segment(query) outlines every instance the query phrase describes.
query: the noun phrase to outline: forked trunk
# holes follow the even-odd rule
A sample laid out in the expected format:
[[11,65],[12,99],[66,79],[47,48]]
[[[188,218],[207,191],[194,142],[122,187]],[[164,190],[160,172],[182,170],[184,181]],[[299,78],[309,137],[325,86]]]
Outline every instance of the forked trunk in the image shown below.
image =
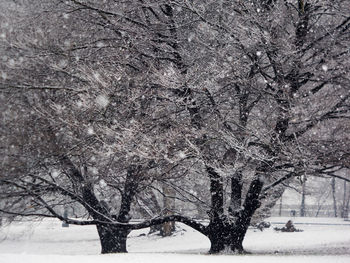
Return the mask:
[[[207,229],[207,235],[211,243],[210,254],[223,253],[244,253],[243,245],[243,241],[252,217],[254,213],[260,206],[259,195],[262,189],[263,182],[257,178],[251,182],[250,186],[246,195],[245,201],[241,210],[236,212],[234,216],[233,212],[230,219],[224,214],[215,213],[216,210],[211,211],[210,223]],[[217,197],[217,193],[212,194],[212,201],[222,200]],[[212,179],[211,189],[222,189],[218,187],[214,188],[216,182]],[[221,207],[222,202],[213,203],[212,207],[218,206],[216,207]],[[213,179],[215,174],[216,173],[211,173]],[[209,172],[213,172],[210,169]]]
[[100,240],[101,248],[102,248],[101,252],[102,254],[113,253],[126,253],[127,251],[126,243],[127,239],[127,235],[128,235],[130,231],[128,229],[124,228],[107,226],[97,225],[97,228]]
[[209,233],[208,237],[211,243],[211,245],[209,253],[213,254],[222,253],[236,253],[240,254],[244,253],[243,245],[243,241],[245,234],[244,228],[239,227],[231,225],[224,228],[214,230],[213,228]]

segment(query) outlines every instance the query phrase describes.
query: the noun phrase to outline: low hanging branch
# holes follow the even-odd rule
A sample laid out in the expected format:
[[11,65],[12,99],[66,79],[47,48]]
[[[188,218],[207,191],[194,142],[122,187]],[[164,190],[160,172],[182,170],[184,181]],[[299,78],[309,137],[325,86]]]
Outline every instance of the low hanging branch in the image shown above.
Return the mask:
[[[48,215],[45,217],[55,217],[69,224],[80,225],[105,225],[119,227],[124,228],[130,230],[136,230],[150,227],[152,226],[174,221],[183,223],[191,227],[201,233],[205,235],[207,234],[207,227],[204,225],[195,221],[193,219],[178,215],[174,215],[158,218],[151,219],[140,223],[125,223],[114,221],[108,222],[110,221],[106,221],[92,220],[84,221],[76,220],[61,216],[53,211],[49,211],[53,213],[53,216]],[[7,211],[3,211],[1,212],[8,213]],[[17,214],[20,215],[22,214]]]
[[298,176],[302,173],[301,172],[297,173],[295,172],[291,172],[289,173],[272,183],[268,185],[263,188],[262,192],[265,193],[269,190],[289,179],[293,177]]

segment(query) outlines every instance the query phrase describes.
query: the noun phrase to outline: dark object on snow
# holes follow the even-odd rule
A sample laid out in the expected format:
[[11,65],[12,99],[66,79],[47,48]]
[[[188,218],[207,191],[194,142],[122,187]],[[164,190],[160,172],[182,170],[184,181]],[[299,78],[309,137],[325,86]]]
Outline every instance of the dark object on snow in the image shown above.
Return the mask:
[[294,217],[296,216],[296,211],[295,210],[291,210],[290,213],[291,216]]
[[[64,210],[64,212],[63,217],[66,218],[68,218],[68,211],[66,207]],[[62,227],[69,227],[69,224],[65,221],[62,222]]]
[[256,223],[256,228],[260,230],[261,231],[262,231],[266,228],[268,228],[272,225],[268,222],[263,221],[261,222],[257,224]]
[[293,220],[289,220],[284,227],[280,228],[275,227],[274,229],[275,231],[288,232],[301,232],[304,230],[296,229],[295,227],[292,221]]
[[285,227],[284,227],[286,232],[295,232],[296,228],[294,226],[293,222],[290,220],[286,223]]
[[65,221],[62,222],[62,227],[69,227],[69,224]]

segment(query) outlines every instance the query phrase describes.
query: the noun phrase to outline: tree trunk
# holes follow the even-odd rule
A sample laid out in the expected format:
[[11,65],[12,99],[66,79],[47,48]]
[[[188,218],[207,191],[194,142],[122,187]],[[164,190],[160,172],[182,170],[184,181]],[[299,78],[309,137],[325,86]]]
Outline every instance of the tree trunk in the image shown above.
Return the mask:
[[211,243],[211,245],[209,253],[212,254],[216,254],[221,252],[225,252],[226,250],[230,249],[230,243],[229,232],[228,234],[229,229],[228,229],[221,224],[220,223],[216,223],[211,226],[208,235],[208,237]]
[[[214,254],[222,252],[240,253],[244,253],[243,245],[243,241],[254,212],[260,207],[259,195],[260,195],[262,189],[263,183],[260,179],[254,179],[251,183],[249,188],[243,205],[243,209],[238,212],[236,217],[229,220],[224,214],[216,214],[212,215],[208,229],[207,235],[211,243],[210,253]],[[212,172],[212,177],[214,174]]]
[[344,219],[348,219],[349,212],[350,200],[350,190],[349,193],[345,207],[344,214]]
[[347,185],[345,180],[343,183],[343,197],[341,211],[341,217],[344,218],[345,218],[346,206],[346,199]]
[[[98,232],[102,249],[101,254],[112,253],[126,253],[127,251],[126,245],[127,237],[130,231],[127,227],[121,227],[101,225],[97,225]],[[142,167],[134,165],[130,165],[128,169],[127,176],[125,181],[124,188],[122,195],[121,206],[118,215],[114,219],[119,222],[124,223],[128,223],[130,219],[129,212],[130,212],[131,204],[137,190],[139,179],[138,175]]]
[[302,182],[302,196],[300,210],[300,216],[303,217],[305,216],[305,204],[306,188],[306,177],[307,176],[303,175]]
[[[246,232],[248,228],[249,222],[248,225],[244,226],[239,226],[241,225],[236,226],[235,228],[231,230],[231,242],[230,247],[231,251],[237,253],[241,254],[245,252],[243,248],[243,242]],[[250,223],[250,218],[249,221]]]
[[97,225],[97,230],[99,235],[101,247],[101,252],[102,254],[113,253],[127,253],[127,249],[126,245],[127,237],[130,231],[129,230],[125,228],[115,227],[109,226]]
[[282,201],[283,203],[282,197],[281,195],[280,199],[279,210],[279,215],[281,218],[282,214],[282,208],[283,204]]
[[333,204],[334,213],[334,217],[337,217],[337,208],[336,193],[336,182],[334,176],[331,181],[332,194]]
[[[347,219],[348,219],[349,210],[350,200],[350,188],[348,187],[347,186],[346,181],[344,181],[344,190],[343,201],[342,214],[342,218]],[[349,192],[348,190],[347,192],[347,188],[349,188]],[[346,193],[348,192],[348,194]]]
[[237,216],[238,213],[241,208],[242,202],[242,190],[243,186],[242,177],[242,173],[241,171],[237,171],[231,178],[231,197],[229,209],[230,215],[235,216]]
[[[248,226],[244,225],[234,224],[226,224],[222,221],[218,222],[212,223],[208,230],[208,237],[211,243],[211,245],[209,253],[213,254],[222,253],[240,253],[238,254],[244,253],[243,244],[244,237],[246,233]],[[247,220],[248,223],[251,220]]]
[[214,222],[218,218],[222,219],[222,215],[224,214],[224,209],[223,204],[224,206],[223,191],[223,183],[222,179],[218,173],[216,172],[214,168],[207,166],[206,169],[208,173],[210,180],[210,187],[211,201],[210,220]]
[[[176,194],[173,188],[169,186],[164,184],[163,187],[163,195],[164,193],[163,200],[163,212],[164,216],[169,216],[173,214],[174,213],[175,205],[175,196]],[[175,230],[175,222],[173,221],[168,221],[170,222],[163,223],[161,228],[160,235],[164,237],[171,236],[172,234]]]

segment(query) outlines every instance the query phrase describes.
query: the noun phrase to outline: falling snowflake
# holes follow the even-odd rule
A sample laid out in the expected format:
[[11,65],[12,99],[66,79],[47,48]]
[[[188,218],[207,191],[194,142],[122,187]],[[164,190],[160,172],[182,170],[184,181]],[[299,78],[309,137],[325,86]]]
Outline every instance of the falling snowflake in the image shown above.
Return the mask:
[[9,59],[8,64],[10,67],[16,66],[15,65],[15,60],[13,59]]
[[83,106],[83,102],[81,101],[77,101],[76,104],[77,107],[80,108]]
[[8,79],[7,78],[7,73],[5,72],[1,72],[1,78],[4,80]]
[[192,33],[188,36],[188,42],[192,42],[195,37],[195,35],[196,34]]
[[93,75],[94,79],[98,81],[100,81],[100,74],[98,72],[94,72]]
[[59,172],[57,170],[53,170],[51,174],[53,178],[57,178],[59,176]]
[[98,169],[94,167],[90,168],[90,170],[93,175],[97,175],[98,173]]
[[100,41],[100,42],[97,43],[97,47],[100,48],[104,47],[104,43]]
[[180,151],[179,153],[178,151],[178,155],[181,159],[185,159],[186,158],[186,154],[182,151]]
[[53,104],[52,107],[57,113],[61,114],[65,108],[65,107],[59,104]]
[[324,64],[323,66],[322,64],[322,70],[325,72],[329,71],[328,70],[328,66]]
[[71,45],[69,40],[65,40],[64,43],[65,46],[69,47]]
[[109,98],[105,95],[100,95],[96,97],[96,101],[97,105],[101,108],[105,108],[109,103]]
[[68,65],[68,61],[64,59],[60,60],[57,66],[60,68],[64,68]]
[[94,129],[91,127],[90,126],[87,130],[88,135],[93,135],[94,133]]
[[[104,181],[103,179],[99,181],[99,184],[101,188],[103,188],[107,186],[107,182],[106,184],[105,179]],[[97,172],[96,173],[97,175]]]
[[256,54],[259,58],[262,54],[262,52],[261,51],[257,51]]

